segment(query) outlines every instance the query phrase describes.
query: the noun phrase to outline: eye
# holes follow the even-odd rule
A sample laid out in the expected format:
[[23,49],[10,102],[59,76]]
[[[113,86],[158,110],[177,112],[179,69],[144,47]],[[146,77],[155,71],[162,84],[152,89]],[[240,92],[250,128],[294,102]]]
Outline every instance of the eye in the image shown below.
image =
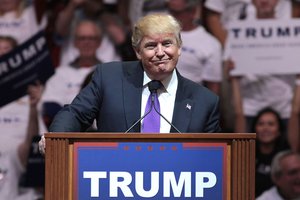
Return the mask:
[[172,41],[168,40],[163,42],[163,46],[168,47],[172,45],[174,43]]
[[264,122],[260,121],[256,124],[259,126],[265,125],[264,124]]
[[156,48],[157,44],[156,46],[156,43],[147,43],[146,45],[145,43],[145,48],[149,50],[154,50],[152,49]]

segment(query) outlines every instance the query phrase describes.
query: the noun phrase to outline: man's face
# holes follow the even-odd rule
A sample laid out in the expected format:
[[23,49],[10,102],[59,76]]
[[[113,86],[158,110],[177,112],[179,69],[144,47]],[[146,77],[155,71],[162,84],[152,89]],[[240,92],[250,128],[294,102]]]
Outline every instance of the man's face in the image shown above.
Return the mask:
[[278,2],[278,0],[253,0],[253,2],[256,8],[258,15],[263,16],[267,16],[275,12],[275,8]]
[[75,37],[75,47],[79,50],[80,56],[81,57],[88,58],[95,57],[97,48],[99,47],[101,42],[100,37],[100,33],[96,26],[91,23],[82,23],[84,24],[80,24],[78,28],[77,26]]
[[151,79],[160,80],[164,79],[171,74],[176,66],[181,50],[180,46],[177,43],[175,35],[172,33],[156,34],[145,36],[142,40],[138,49],[136,49],[136,53],[139,60],[143,63],[144,69],[148,75]]
[[297,197],[299,198],[300,196],[300,158],[294,155],[292,155],[286,157],[282,159],[280,163],[281,163],[282,173],[280,177],[276,179],[275,180],[276,184],[279,188],[282,194],[287,198],[293,199]]

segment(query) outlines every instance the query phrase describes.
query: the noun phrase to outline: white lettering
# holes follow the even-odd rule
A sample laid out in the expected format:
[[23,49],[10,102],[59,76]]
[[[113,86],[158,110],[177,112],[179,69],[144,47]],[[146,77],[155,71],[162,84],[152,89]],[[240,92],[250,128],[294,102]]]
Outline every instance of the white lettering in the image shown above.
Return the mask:
[[37,53],[36,49],[34,45],[30,45],[26,50],[25,48],[22,52],[22,55],[24,59],[24,60],[28,60],[32,57],[37,54]]
[[258,38],[272,38],[276,37],[280,38],[286,38],[295,37],[299,36],[300,32],[300,27],[298,26],[294,26],[296,27],[251,27],[239,28],[235,27],[230,29],[231,35],[232,33],[233,38],[238,39],[244,37],[245,39]]
[[[204,188],[211,188],[216,185],[217,180],[216,175],[214,173],[210,172],[196,172],[196,186],[195,191],[196,189],[196,197],[204,197]],[[205,182],[205,179],[207,179],[209,180]]]
[[143,185],[144,187],[144,172],[136,172],[135,175],[136,176],[135,181],[135,188],[138,195],[142,197],[147,198],[153,197],[158,193],[159,189],[159,172],[151,172],[151,185],[150,190],[146,191],[145,192]]
[[[32,58],[37,55],[39,51],[42,51],[45,44],[46,44],[46,40],[44,37],[40,37],[32,44],[26,48],[22,48],[21,53],[17,53],[13,55],[6,60],[0,63],[0,76],[6,74],[4,73],[9,73],[9,70],[12,69],[22,66],[23,62],[28,60]],[[39,58],[35,59],[38,60],[38,59]]]
[[[118,197],[118,188],[120,188],[123,193],[125,197],[133,197],[133,195],[129,187],[129,185],[132,181],[132,177],[130,173],[126,172],[110,172],[110,197]],[[119,182],[119,179],[123,179],[121,180]]]
[[15,58],[11,57],[12,58],[9,58],[8,62],[11,67],[14,68],[18,67],[22,64],[22,60],[20,55],[18,54],[14,56],[16,57]]
[[[150,189],[145,191],[144,186],[144,172],[137,171],[139,172],[135,172],[135,191],[138,196],[145,198],[150,198],[154,197],[158,194],[160,185],[163,187],[163,197],[171,197],[171,189],[174,197],[192,197],[192,172],[180,172],[177,180],[176,177],[175,172],[163,172],[163,182],[161,185],[159,182],[160,172],[151,172]],[[133,192],[130,190],[134,187],[129,187],[133,179],[132,175],[128,172],[122,171],[116,171],[114,172],[109,172],[109,186],[108,191],[109,197],[119,197],[119,188],[125,197],[134,197]],[[204,190],[215,186],[217,182],[217,178],[215,174],[211,172],[195,172],[195,197],[204,197]],[[91,184],[90,193],[90,197],[100,197],[100,179],[106,179],[108,172],[102,171],[87,171],[83,172],[83,178],[90,179],[90,186]]]
[[39,38],[36,42],[36,48],[40,51],[41,51],[46,43],[46,41],[45,37],[43,37]]
[[191,197],[191,172],[181,172],[179,177],[178,184],[177,184],[174,172],[164,172],[163,174],[164,180],[163,185],[164,183],[164,192],[163,196],[166,197],[170,197],[170,191],[172,187],[174,197],[180,197],[182,192],[183,186],[184,188],[184,196],[187,197]]
[[90,178],[91,180],[91,188],[90,193],[91,197],[99,197],[100,193],[99,189],[100,183],[99,179],[102,178],[107,178],[107,172],[95,171],[86,171],[84,172],[83,173],[83,178]]

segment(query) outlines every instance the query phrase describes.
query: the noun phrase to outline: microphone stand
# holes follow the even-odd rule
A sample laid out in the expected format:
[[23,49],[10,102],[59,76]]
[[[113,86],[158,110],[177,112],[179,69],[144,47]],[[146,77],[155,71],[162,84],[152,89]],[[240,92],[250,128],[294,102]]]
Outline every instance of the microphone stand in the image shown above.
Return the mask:
[[170,122],[159,112],[155,106],[154,101],[154,97],[155,99],[154,94],[156,93],[156,89],[155,91],[151,91],[151,106],[149,110],[138,120],[131,126],[127,129],[125,133],[129,133],[130,129],[131,131],[133,127],[134,127],[142,120],[151,112],[152,108],[154,108],[155,112],[159,114],[165,121],[179,133],[182,133]]
[[154,96],[152,94],[154,93],[151,93],[152,98],[151,99],[151,105],[149,110],[138,120],[131,126],[127,129],[125,133],[129,133],[129,130],[130,132],[133,128],[134,127],[142,120],[151,112],[153,107],[154,107],[154,99],[153,101],[154,97],[153,99]]

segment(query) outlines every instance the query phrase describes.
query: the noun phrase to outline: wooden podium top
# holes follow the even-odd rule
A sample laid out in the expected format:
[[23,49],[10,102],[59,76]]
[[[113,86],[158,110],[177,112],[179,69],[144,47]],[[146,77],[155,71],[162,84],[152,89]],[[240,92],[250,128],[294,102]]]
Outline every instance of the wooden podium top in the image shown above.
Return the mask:
[[200,139],[256,139],[256,134],[254,133],[146,133],[148,134],[142,133],[144,134],[138,133],[117,133],[107,132],[105,133],[99,132],[51,132],[45,134],[45,138],[70,139],[94,139],[98,138],[107,139],[112,139],[116,138],[123,139],[151,139],[155,138],[164,139]]

